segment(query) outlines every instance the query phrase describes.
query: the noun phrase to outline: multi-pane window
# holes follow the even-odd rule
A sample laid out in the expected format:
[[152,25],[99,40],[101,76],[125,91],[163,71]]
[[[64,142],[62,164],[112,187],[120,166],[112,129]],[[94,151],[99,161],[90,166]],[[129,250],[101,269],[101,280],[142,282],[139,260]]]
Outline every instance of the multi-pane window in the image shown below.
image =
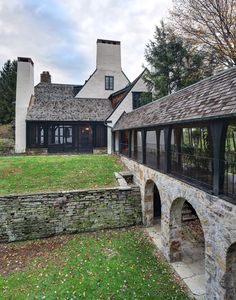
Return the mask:
[[72,126],[68,125],[53,125],[49,127],[49,144],[72,144]]
[[105,76],[105,90],[114,90],[114,77],[112,76]]
[[33,146],[44,146],[45,138],[45,130],[43,126],[38,124],[36,125],[32,125],[30,128],[30,147]]

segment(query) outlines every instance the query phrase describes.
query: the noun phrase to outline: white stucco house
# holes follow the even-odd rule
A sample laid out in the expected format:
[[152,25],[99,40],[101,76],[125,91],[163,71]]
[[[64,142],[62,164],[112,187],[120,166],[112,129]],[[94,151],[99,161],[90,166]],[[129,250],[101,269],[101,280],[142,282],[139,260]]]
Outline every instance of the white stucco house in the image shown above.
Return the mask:
[[143,77],[145,70],[131,83],[123,71],[121,65],[121,52],[120,41],[97,39],[96,69],[83,85],[65,84],[60,84],[52,83],[50,73],[46,71],[41,74],[40,82],[34,87],[34,63],[30,58],[18,57],[17,74],[16,108],[15,139],[15,149],[16,153],[32,152],[80,152],[97,153],[104,152],[111,153],[113,148],[114,142],[112,138],[112,128],[116,123],[124,112],[128,113],[137,108],[141,105],[141,96],[145,93],[151,100],[151,96],[144,82]]

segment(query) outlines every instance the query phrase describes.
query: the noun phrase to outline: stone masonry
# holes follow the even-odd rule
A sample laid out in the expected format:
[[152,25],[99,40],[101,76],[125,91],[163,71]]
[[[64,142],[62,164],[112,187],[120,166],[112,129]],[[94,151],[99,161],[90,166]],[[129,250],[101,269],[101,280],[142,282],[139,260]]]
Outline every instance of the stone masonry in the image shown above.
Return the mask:
[[94,231],[100,229],[124,227],[139,224],[141,223],[141,201],[140,190],[138,186],[124,186],[121,187],[91,190],[84,190],[68,192],[36,194],[32,195],[14,196],[0,197],[0,242],[6,242],[33,239],[47,237],[64,233],[72,233],[90,231]]
[[[232,297],[232,283],[236,273],[236,263],[230,266],[230,261],[235,262],[229,249],[236,249],[235,245],[236,241],[236,206],[218,197],[209,194],[198,188],[196,188],[175,178],[159,172],[140,164],[132,160],[122,156],[122,160],[129,169],[134,175],[134,182],[140,186],[142,199],[142,207],[143,223],[148,226],[152,225],[153,217],[153,198],[149,196],[148,186],[150,182],[154,182],[159,190],[162,211],[161,226],[162,252],[169,261],[176,261],[181,260],[181,215],[183,204],[185,200],[189,202],[195,210],[200,220],[204,234],[205,242],[205,265],[206,287],[206,298],[212,300],[235,299],[235,291]],[[233,255],[236,256],[236,250]]]

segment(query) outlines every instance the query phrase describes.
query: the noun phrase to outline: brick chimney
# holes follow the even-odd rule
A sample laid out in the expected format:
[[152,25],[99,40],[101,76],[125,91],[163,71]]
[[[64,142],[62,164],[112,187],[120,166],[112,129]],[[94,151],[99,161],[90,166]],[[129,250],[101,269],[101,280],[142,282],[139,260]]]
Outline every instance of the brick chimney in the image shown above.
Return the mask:
[[43,83],[51,83],[51,76],[49,72],[47,71],[43,71],[43,73],[41,73],[40,78],[40,82]]

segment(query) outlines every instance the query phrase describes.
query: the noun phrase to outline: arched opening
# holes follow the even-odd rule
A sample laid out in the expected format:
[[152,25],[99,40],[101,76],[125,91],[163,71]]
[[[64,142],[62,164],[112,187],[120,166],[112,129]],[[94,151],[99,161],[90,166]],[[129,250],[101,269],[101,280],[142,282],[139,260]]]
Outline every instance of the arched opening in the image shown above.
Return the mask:
[[201,224],[200,220],[195,210],[189,202],[182,198],[177,198],[173,203],[171,207],[170,216],[170,257],[171,261],[180,261],[187,260],[185,261],[198,260],[204,260],[204,250],[205,246],[204,233]]
[[161,223],[161,201],[159,191],[156,185],[153,180],[149,180],[146,182],[145,189],[145,194],[144,198],[145,208],[144,213],[145,221],[145,225],[150,226]]
[[205,243],[204,234],[200,220],[195,210],[189,202],[182,198],[178,198],[172,204],[170,212],[170,262],[178,262],[177,264],[173,264],[174,267],[179,274],[184,279],[186,283],[191,280],[193,286],[197,286],[197,289],[193,292],[199,295],[205,295]]
[[199,272],[201,266],[204,274],[204,262],[205,244],[204,233],[201,224],[200,220],[195,210],[189,202],[185,201],[182,208],[182,214],[181,218],[182,224],[182,242],[183,240],[182,249],[182,260],[188,262],[199,262]]
[[225,278],[226,294],[226,299],[228,300],[232,300],[236,299],[236,242],[229,247],[229,248],[227,252],[226,263],[226,274]]
[[161,219],[161,204],[160,195],[156,185],[154,183],[153,194],[153,205],[154,209],[152,210],[154,210],[153,214],[154,218],[154,224],[157,223],[159,223]]

